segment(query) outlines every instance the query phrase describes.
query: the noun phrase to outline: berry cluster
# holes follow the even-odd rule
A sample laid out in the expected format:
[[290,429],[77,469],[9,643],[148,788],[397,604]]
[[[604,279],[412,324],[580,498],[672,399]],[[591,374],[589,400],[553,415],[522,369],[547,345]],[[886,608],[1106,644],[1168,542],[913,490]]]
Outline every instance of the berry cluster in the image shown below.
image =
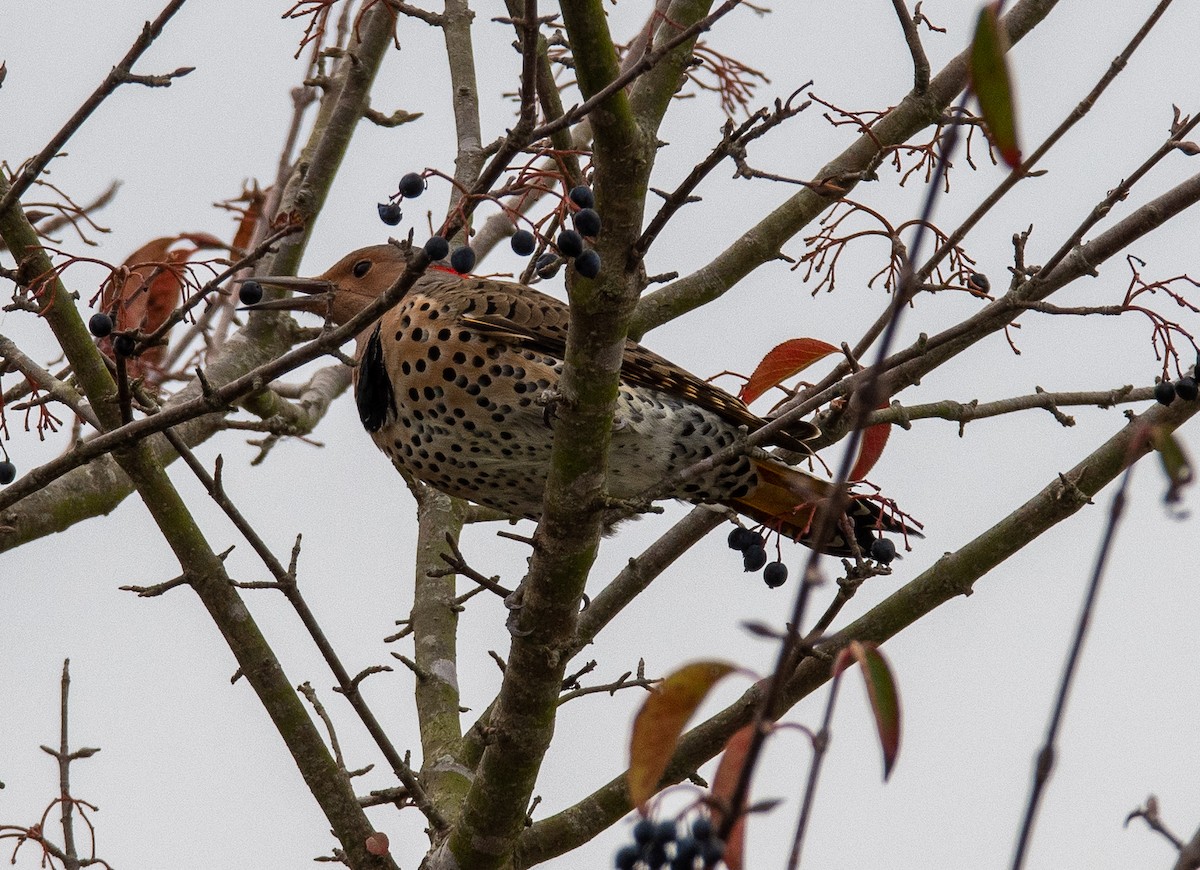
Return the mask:
[[444,259],[449,255],[451,268],[461,274],[467,274],[474,268],[477,258],[475,251],[468,244],[456,248],[451,255],[449,243],[444,237],[434,235],[424,244],[424,250],[431,260],[436,262]]
[[[788,569],[781,561],[767,562],[766,541],[761,533],[737,525],[728,535],[727,542],[730,549],[741,552],[743,556],[743,568],[747,572],[763,571],[763,578],[768,587],[775,588],[784,584],[788,577]],[[897,556],[897,548],[893,541],[883,536],[872,540],[865,552],[868,557],[882,565],[889,565]]]
[[656,822],[646,818],[639,820],[633,828],[634,843],[623,846],[616,853],[614,864],[617,870],[695,870],[699,867],[714,867],[724,854],[724,844],[717,836],[711,821],[705,816],[694,820],[688,832],[679,837],[679,825],[675,820]]
[[1154,394],[1156,400],[1163,405],[1170,405],[1176,396],[1186,401],[1195,401],[1200,393],[1200,360],[1190,372],[1173,383],[1165,378],[1159,381],[1155,387]]
[[[556,274],[563,260],[573,260],[577,273],[586,278],[594,278],[599,274],[601,263],[599,255],[593,250],[585,248],[585,237],[594,238],[601,231],[601,220],[594,208],[594,196],[590,188],[581,184],[569,190],[568,199],[578,208],[573,217],[574,229],[563,229],[554,241],[559,255],[548,252],[541,255],[535,264],[535,272],[541,278],[548,279]],[[520,256],[528,256],[536,250],[537,242],[535,235],[528,230],[521,229],[516,231],[510,238],[511,249]]]
[[[90,333],[97,338],[103,339],[111,335],[114,329],[114,324],[110,315],[103,312],[98,312],[89,319],[88,326]],[[136,343],[132,335],[125,334],[119,334],[113,340],[112,346],[117,355],[127,357],[133,355]]]
[[[590,188],[580,184],[569,191],[568,198],[577,208],[573,218],[574,229],[563,229],[554,241],[559,254],[548,253],[541,256],[535,266],[537,274],[544,278],[553,277],[563,260],[573,260],[577,273],[586,278],[596,278],[602,264],[595,250],[585,249],[585,237],[594,238],[601,231],[601,218],[594,208],[595,198]],[[378,204],[377,209],[380,219],[389,226],[396,226],[402,219],[401,200],[419,197],[426,188],[424,176],[411,171],[400,178],[397,193],[387,201]],[[440,236],[432,236],[423,247],[432,261],[440,261],[449,256],[449,264],[457,273],[466,274],[473,269],[477,260],[476,252],[468,245],[459,246],[451,253],[448,241]],[[513,251],[521,256],[530,256],[537,249],[537,238],[531,230],[519,229],[511,236],[510,243]],[[255,304],[242,298],[243,304]]]
[[592,190],[587,185],[579,185],[569,191],[568,198],[578,208],[573,217],[574,229],[560,232],[556,241],[557,246],[564,257],[573,259],[576,271],[584,278],[592,279],[598,275],[601,265],[600,257],[593,249],[584,249],[584,237],[593,238],[599,235],[601,228],[601,218],[594,208],[595,200]]
[[727,541],[729,548],[742,553],[744,571],[751,572],[763,570],[763,579],[769,587],[774,588],[780,586],[786,581],[788,574],[787,566],[778,561],[768,563],[765,540],[760,533],[738,526],[730,532]]
[[[399,183],[397,196],[401,199],[407,198],[411,199],[419,197],[425,190],[425,180],[419,173],[409,172],[402,176]],[[402,218],[402,210],[398,200],[391,200],[377,205],[378,216],[386,225],[393,226],[399,224]]]

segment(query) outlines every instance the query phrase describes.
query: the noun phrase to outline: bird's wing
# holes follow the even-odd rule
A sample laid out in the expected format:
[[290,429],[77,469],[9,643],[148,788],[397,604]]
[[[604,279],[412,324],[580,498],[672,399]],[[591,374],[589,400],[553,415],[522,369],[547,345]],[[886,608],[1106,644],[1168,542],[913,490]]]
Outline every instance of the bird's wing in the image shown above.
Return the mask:
[[[463,302],[459,315],[461,322],[480,332],[514,346],[526,348],[562,360],[565,355],[570,308],[562,301],[525,286],[484,279],[462,281]],[[699,378],[632,340],[626,340],[621,371],[623,381],[687,399],[753,432],[766,422],[753,413],[743,402],[716,386]],[[817,436],[819,430],[810,424],[800,421],[772,442],[792,450],[805,451],[803,440]]]

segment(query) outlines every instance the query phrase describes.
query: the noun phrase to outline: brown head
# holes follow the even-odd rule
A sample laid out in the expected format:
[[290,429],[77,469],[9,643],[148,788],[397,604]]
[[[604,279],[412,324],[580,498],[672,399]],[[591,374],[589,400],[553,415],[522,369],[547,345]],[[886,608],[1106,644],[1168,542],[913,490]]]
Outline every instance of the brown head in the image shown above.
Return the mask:
[[406,265],[403,253],[396,245],[382,244],[358,249],[348,254],[321,275],[312,278],[290,277],[264,277],[252,279],[266,286],[292,290],[304,295],[286,299],[265,301],[247,307],[251,310],[272,310],[305,311],[328,317],[336,324],[343,324],[387,290],[402,274]]

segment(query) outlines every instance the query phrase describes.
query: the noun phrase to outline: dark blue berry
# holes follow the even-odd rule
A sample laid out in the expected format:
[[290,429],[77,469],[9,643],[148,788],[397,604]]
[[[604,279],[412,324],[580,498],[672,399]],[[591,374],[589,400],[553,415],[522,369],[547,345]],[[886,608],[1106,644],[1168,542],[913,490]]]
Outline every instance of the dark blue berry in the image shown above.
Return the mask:
[[708,839],[714,834],[714,828],[710,819],[706,816],[702,816],[695,819],[692,824],[692,833],[696,840],[703,841]]
[[402,211],[398,203],[390,202],[376,204],[379,217],[386,225],[393,226],[399,224],[402,218]]
[[713,837],[700,842],[700,855],[706,867],[714,867],[724,854],[725,850],[725,844],[720,840]]
[[450,262],[453,269],[461,274],[469,273],[476,263],[476,255],[473,249],[468,246],[463,246],[456,249],[451,255]]
[[677,835],[677,824],[673,821],[660,821],[656,827],[654,835],[654,842],[665,845],[674,841]]
[[1200,393],[1200,387],[1198,387],[1197,380],[1191,376],[1184,376],[1175,382],[1175,393],[1182,399],[1189,401],[1195,400]]
[[897,553],[895,544],[890,539],[881,537],[874,540],[871,545],[869,551],[869,557],[883,565],[889,565],[895,558]]
[[90,317],[88,327],[91,334],[98,338],[102,338],[107,336],[112,332],[113,326],[113,322],[111,318],[107,313],[99,312]]
[[767,555],[764,547],[760,545],[755,544],[743,551],[743,563],[745,572],[754,572],[763,568],[767,561]]
[[559,257],[552,253],[545,253],[538,258],[535,267],[536,274],[543,279],[548,279],[554,277],[557,273],[561,265],[561,261]]
[[568,195],[570,200],[576,205],[581,208],[593,208],[595,203],[593,191],[587,185],[580,185],[571,189]]
[[572,258],[580,255],[583,251],[583,238],[577,231],[571,230],[565,230],[560,232],[557,238],[557,246],[564,257]]
[[740,526],[736,526],[729,534],[727,541],[729,548],[738,551],[743,551],[749,547],[759,542],[760,540],[758,535],[750,530]]
[[251,306],[258,304],[262,300],[263,294],[263,289],[260,283],[256,281],[247,281],[242,284],[239,290],[238,296],[239,300],[242,305]]
[[633,870],[641,854],[641,847],[631,844],[626,844],[619,849],[616,853],[614,863],[617,870]]
[[433,236],[425,243],[424,248],[425,253],[431,260],[436,261],[444,259],[449,254],[449,243],[444,237],[438,236]]
[[657,826],[653,820],[646,818],[641,818],[634,826],[632,831],[635,842],[642,845],[646,845],[653,841],[657,828]]
[[984,273],[974,272],[969,275],[967,284],[968,288],[975,292],[986,293],[990,291],[990,281]]
[[533,234],[527,230],[518,230],[511,236],[510,243],[513,251],[520,256],[527,256],[533,253],[536,248],[536,240]]
[[121,356],[128,356],[132,355],[135,347],[135,341],[130,335],[119,335],[114,339],[113,346],[116,353]]
[[1169,406],[1174,399],[1176,394],[1175,386],[1169,380],[1163,379],[1156,384],[1154,391],[1154,398],[1161,404]]
[[4,460],[0,462],[0,485],[6,485],[12,482],[16,476],[16,467],[10,460]]
[[415,198],[420,196],[425,190],[425,182],[421,175],[417,173],[411,172],[404,175],[400,180],[398,187],[399,193],[406,198]]
[[651,870],[658,870],[666,865],[668,859],[665,848],[661,843],[653,842],[643,850],[643,859]]
[[600,233],[601,225],[601,220],[599,215],[594,209],[588,208],[583,208],[574,215],[574,225],[577,231],[583,235],[589,237],[595,237]]
[[589,279],[594,279],[599,273],[601,266],[601,261],[597,252],[593,250],[587,250],[576,257],[575,262],[576,271],[583,277]]
[[776,561],[768,564],[765,568],[763,575],[766,585],[771,588],[776,588],[782,585],[786,582],[788,574],[788,568],[781,562]]
[[687,836],[677,840],[675,846],[675,853],[671,865],[671,870],[693,870],[694,861],[699,852],[699,845],[693,837]]

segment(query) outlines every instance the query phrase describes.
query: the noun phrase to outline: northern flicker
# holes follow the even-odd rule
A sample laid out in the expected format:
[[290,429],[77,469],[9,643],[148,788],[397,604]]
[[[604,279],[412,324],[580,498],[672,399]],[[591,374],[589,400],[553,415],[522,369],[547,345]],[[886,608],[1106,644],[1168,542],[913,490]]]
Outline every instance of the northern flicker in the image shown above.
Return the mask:
[[[539,519],[551,455],[553,415],[546,405],[562,374],[570,311],[565,303],[523,284],[461,275],[435,266],[429,269],[394,307],[357,337],[356,402],[364,428],[395,465],[437,489],[516,517]],[[754,431],[766,423],[733,396],[630,340],[626,344],[615,411],[606,490],[615,499],[634,499],[652,486],[735,442],[744,430]],[[807,544],[814,507],[832,493],[831,484],[760,453],[744,454],[682,483],[664,497],[696,503],[719,503]],[[391,286],[405,269],[406,257],[397,245],[384,243],[354,251],[316,278],[263,278],[261,282],[309,294],[251,307],[310,311],[342,324]],[[859,545],[866,549],[879,532],[905,528],[873,502],[854,499],[849,510]],[[811,423],[798,422],[771,443],[797,451],[819,431]],[[853,549],[839,532],[825,549],[832,554],[849,554]]]

